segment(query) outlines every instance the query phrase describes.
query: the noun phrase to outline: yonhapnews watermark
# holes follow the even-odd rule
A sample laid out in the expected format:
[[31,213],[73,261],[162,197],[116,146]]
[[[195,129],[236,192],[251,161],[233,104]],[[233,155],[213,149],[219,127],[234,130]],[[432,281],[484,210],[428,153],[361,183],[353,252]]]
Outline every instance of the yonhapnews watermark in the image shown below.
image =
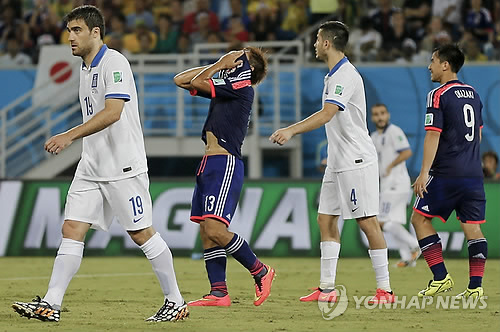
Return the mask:
[[[478,297],[458,298],[453,295],[445,296],[439,295],[435,297],[420,297],[416,296],[395,296],[395,301],[392,303],[369,303],[373,296],[353,296],[352,299],[354,302],[354,309],[358,310],[363,308],[369,310],[380,309],[420,310],[434,308],[432,309],[473,310],[482,310],[487,308],[487,296]],[[322,315],[325,320],[330,320],[341,315],[347,310],[348,306],[349,300],[345,286],[341,285],[337,285],[335,289],[337,294],[337,302],[333,303],[325,302],[318,302],[318,306]]]

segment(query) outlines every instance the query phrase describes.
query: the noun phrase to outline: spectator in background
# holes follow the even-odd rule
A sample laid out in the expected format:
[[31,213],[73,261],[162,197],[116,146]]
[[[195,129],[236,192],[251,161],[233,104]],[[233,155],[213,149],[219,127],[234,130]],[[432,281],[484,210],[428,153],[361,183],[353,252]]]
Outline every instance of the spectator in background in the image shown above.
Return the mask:
[[109,22],[109,30],[106,31],[106,35],[104,39],[104,44],[108,44],[111,33],[112,34],[114,38],[122,38],[127,34],[126,18],[124,14],[120,12],[119,12],[112,16],[110,21]]
[[276,32],[279,27],[279,22],[277,18],[276,13],[266,4],[262,2],[256,12],[254,18],[251,22],[250,27],[250,40],[255,41],[267,41],[276,40]]
[[498,155],[493,151],[488,151],[482,154],[482,164],[484,177],[485,179],[500,180],[500,173],[497,172],[498,164]]
[[216,32],[216,30],[213,30],[210,23],[210,17],[208,12],[202,11],[197,14],[196,19],[196,27],[195,31],[191,33],[190,37],[191,41],[195,44],[200,43],[208,43],[208,37],[211,32]]
[[123,35],[112,33],[106,36],[107,40],[106,44],[108,48],[113,49],[120,52],[121,53],[128,59],[131,53],[127,50],[123,48]]
[[16,9],[9,4],[3,7],[3,11],[0,13],[1,17],[0,24],[0,51],[5,50],[7,45],[7,40],[10,35],[15,34],[21,44],[20,48],[28,48],[32,47],[32,43],[30,38],[28,25],[16,16]]
[[335,12],[337,16],[336,19],[348,25],[353,27],[358,25],[357,21],[360,16],[360,12],[362,9],[359,5],[357,0],[337,0],[338,7]]
[[138,53],[142,54],[146,54],[151,53],[154,48],[153,40],[152,39],[151,34],[147,31],[144,32],[137,36],[139,44],[139,49]]
[[127,25],[129,29],[136,27],[138,22],[141,22],[150,30],[154,28],[154,18],[151,12],[146,9],[146,5],[144,0],[135,1],[135,12],[130,13],[127,17]]
[[464,27],[467,31],[470,31],[479,42],[483,44],[493,39],[493,24],[491,14],[489,10],[482,6],[482,0],[471,0],[471,7],[468,11],[465,18]]
[[226,41],[230,43],[245,42],[249,41],[249,33],[246,29],[243,22],[242,17],[235,13],[231,18],[229,22],[228,28],[224,32],[224,36]]
[[131,53],[139,53],[141,50],[140,39],[143,34],[150,34],[150,49],[154,49],[157,41],[157,37],[155,33],[147,28],[145,24],[139,21],[133,33],[127,33],[123,38],[123,45],[124,49],[125,49]]
[[278,39],[290,40],[295,38],[300,32],[305,30],[308,26],[309,21],[308,14],[308,4],[307,0],[292,0],[290,4],[285,9],[283,15],[283,20],[281,24],[281,37],[278,35]]
[[152,13],[155,21],[157,23],[160,18],[161,15],[170,15],[171,11],[170,4],[171,0],[158,0],[154,2],[154,5],[152,9]]
[[404,13],[400,10],[394,10],[392,16],[392,26],[386,36],[383,35],[383,45],[381,51],[381,60],[386,61],[391,61],[402,56],[403,42],[407,39],[411,39],[410,34],[406,28]]
[[393,34],[392,23],[392,17],[397,8],[393,7],[391,0],[377,0],[378,5],[376,9],[372,10],[370,14],[374,29],[381,33],[384,42],[391,39]]
[[353,48],[354,57],[356,61],[366,62],[375,61],[379,52],[379,50],[382,44],[382,37],[380,33],[373,28],[371,19],[367,16],[363,16],[360,20],[360,24],[359,28],[355,28],[349,36],[349,40]]
[[180,33],[182,30],[183,25],[184,21],[184,15],[183,8],[181,0],[170,0],[169,7],[169,14],[171,18],[172,24],[172,28],[177,30]]
[[485,62],[489,60],[486,55],[482,53],[479,41],[469,32],[466,32],[463,39],[462,46],[464,50],[465,58],[465,62]]
[[410,36],[413,40],[419,41],[423,39],[425,35],[426,26],[428,25],[431,18],[431,14],[432,0],[405,0],[403,6],[403,11],[407,24],[408,29]]
[[155,53],[177,53],[177,42],[179,34],[179,31],[172,26],[172,21],[170,16],[166,14],[161,14],[159,17],[157,27],[157,37],[158,35],[156,46],[154,50]]
[[184,54],[192,51],[192,43],[188,34],[181,33],[178,38],[177,45],[177,49],[178,53]]
[[21,42],[15,37],[17,36],[13,33],[7,36],[6,47],[6,54],[0,57],[0,67],[9,66],[29,65],[32,63],[31,58],[27,55],[21,52]]
[[443,26],[441,17],[437,16],[433,16],[428,26],[428,31],[427,33],[421,42],[420,47],[422,51],[428,52],[429,56],[431,55],[433,50],[440,45],[452,42],[451,35],[445,29]]
[[265,6],[265,7],[269,8],[273,13],[277,12],[279,8],[278,4],[278,0],[248,0],[247,12],[250,17],[252,21],[257,14],[260,9]]
[[[323,20],[327,17],[333,13],[339,13],[341,10],[339,5],[339,1],[329,0],[310,0],[309,3],[310,3],[311,19],[311,23],[317,23]],[[339,16],[339,21],[343,21],[340,15]]]
[[396,64],[407,65],[416,63],[421,62],[421,63],[425,63],[425,61],[421,61],[418,57],[417,52],[417,46],[416,42],[412,39],[410,38],[406,38],[402,43],[401,47],[402,47],[397,58],[396,57],[395,62]]
[[226,31],[233,16],[236,15],[240,16],[243,25],[246,31],[247,30],[248,32],[250,24],[250,20],[244,9],[240,0],[229,0],[230,10],[230,14],[224,17],[220,17],[221,23],[221,29],[222,31]]
[[210,4],[209,0],[197,0],[196,5],[196,11],[189,13],[184,19],[183,27],[182,29],[183,33],[187,34],[191,34],[198,31],[199,27],[198,16],[201,13],[206,13],[208,16],[208,24],[210,31],[219,32],[219,23],[217,15],[212,11],[210,9]]
[[434,0],[432,3],[432,15],[441,17],[443,24],[450,32],[453,40],[457,40],[459,37],[459,30],[461,22],[461,8],[463,0]]

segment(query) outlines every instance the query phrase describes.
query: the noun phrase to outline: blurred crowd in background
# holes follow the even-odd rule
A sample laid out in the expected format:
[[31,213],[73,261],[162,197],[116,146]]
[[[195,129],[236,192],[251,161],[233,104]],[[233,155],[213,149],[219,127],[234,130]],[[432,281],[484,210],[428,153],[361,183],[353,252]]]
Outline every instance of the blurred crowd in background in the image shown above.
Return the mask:
[[53,0],[0,0],[0,66],[37,63],[40,47],[49,44],[68,44],[68,36],[63,18],[72,8],[85,4],[97,5],[102,11],[106,21],[105,43],[111,48],[119,50],[126,55],[145,53],[186,53],[191,51],[195,43],[207,43],[226,42],[236,46],[248,41],[292,40],[306,33],[315,35],[316,31],[307,31],[309,27],[329,17],[345,22],[350,28],[350,43],[347,53],[352,62],[384,61],[405,64],[427,64],[433,49],[441,43],[456,42],[464,49],[467,61],[500,61],[500,0],[266,0]]

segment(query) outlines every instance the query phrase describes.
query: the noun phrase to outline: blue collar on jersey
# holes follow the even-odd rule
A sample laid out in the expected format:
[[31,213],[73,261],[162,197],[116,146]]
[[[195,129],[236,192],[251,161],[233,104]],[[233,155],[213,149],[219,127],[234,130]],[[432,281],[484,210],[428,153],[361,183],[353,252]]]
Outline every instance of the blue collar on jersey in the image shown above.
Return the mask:
[[251,75],[251,67],[247,57],[245,53],[243,55],[236,59],[238,60],[242,60],[242,65],[239,66],[234,68],[222,70],[219,74],[219,78],[238,77],[242,72],[246,71],[246,73],[240,76],[241,79],[250,79]]
[[[106,44],[103,44],[103,45],[92,61],[91,65],[90,67],[92,68],[97,66],[107,50],[108,50],[108,48]],[[86,68],[85,62],[82,62],[82,69],[85,68]]]
[[344,56],[332,69],[329,73],[328,76],[331,77],[343,64],[348,62],[348,61],[347,57]]

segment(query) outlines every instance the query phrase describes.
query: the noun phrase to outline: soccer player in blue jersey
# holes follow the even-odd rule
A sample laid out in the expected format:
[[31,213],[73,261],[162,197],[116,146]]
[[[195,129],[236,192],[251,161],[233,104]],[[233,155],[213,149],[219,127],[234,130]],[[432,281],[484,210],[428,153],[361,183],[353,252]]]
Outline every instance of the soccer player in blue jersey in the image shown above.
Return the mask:
[[[213,64],[190,69],[180,73],[173,79],[179,87],[189,90],[192,95],[197,95],[211,99],[208,116],[202,131],[202,139],[205,144],[205,154],[197,170],[196,177],[196,185],[192,199],[191,220],[200,224],[200,233],[204,250],[204,259],[211,287],[210,293],[199,300],[189,302],[189,306],[230,306],[231,302],[226,285],[226,254],[230,254],[248,270],[255,279],[255,296],[254,305],[261,305],[269,295],[275,272],[273,268],[262,263],[254,254],[245,240],[227,229],[233,218],[242,187],[244,174],[244,167],[241,154],[241,147],[247,132],[254,95],[253,85],[257,84],[265,77],[267,70],[267,61],[259,48],[249,47],[241,51],[233,51],[226,54]],[[219,73],[218,78],[214,78],[215,73]]]
[[457,298],[479,297],[483,296],[482,280],[487,254],[487,242],[479,225],[485,222],[485,196],[480,154],[481,131],[483,124],[481,113],[482,105],[479,95],[474,88],[458,80],[457,75],[464,62],[464,54],[456,45],[443,45],[433,52],[429,68],[432,81],[441,83],[439,87],[430,91],[427,97],[427,111],[425,119],[425,127],[426,133],[421,171],[414,184],[414,191],[417,196],[413,209],[412,220],[422,253],[433,274],[433,278],[425,289],[419,292],[419,296],[432,296],[452,289],[454,282],[448,273],[443,260],[441,240],[431,222],[433,217],[437,217],[445,223],[454,209],[467,239],[469,255],[469,284],[466,290],[458,295]]

